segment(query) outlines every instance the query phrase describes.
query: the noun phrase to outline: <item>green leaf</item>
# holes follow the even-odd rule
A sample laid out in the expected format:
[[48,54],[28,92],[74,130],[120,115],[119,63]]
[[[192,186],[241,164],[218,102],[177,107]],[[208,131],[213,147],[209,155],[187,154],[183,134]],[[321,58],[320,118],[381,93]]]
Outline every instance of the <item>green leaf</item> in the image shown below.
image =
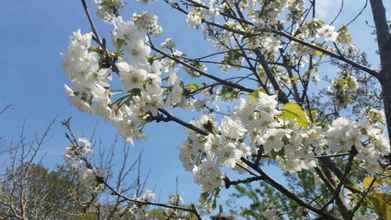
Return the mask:
[[255,90],[249,94],[250,99],[255,100],[257,100],[259,98],[260,94],[260,93],[264,93],[264,89],[260,88]]
[[339,43],[347,44],[351,44],[352,42],[352,36],[349,31],[347,27],[347,26],[343,25],[345,26],[343,26],[338,30],[338,34],[337,41]]
[[126,44],[126,40],[122,39],[123,38],[118,38],[116,41],[116,48],[119,52]]
[[141,89],[137,88],[134,88],[128,92],[130,98],[133,98],[135,96],[141,96]]
[[79,216],[75,216],[70,219],[72,220],[92,220],[96,219],[96,214],[94,213],[87,213],[83,214]]
[[186,85],[185,84],[184,88],[187,92],[192,93],[196,91],[200,88],[201,88],[200,85],[199,85],[195,83],[191,83]]
[[369,198],[372,202],[374,204],[375,210],[379,217],[383,220],[387,220],[391,219],[391,196],[390,194],[375,192],[370,195]]
[[227,101],[235,99],[238,97],[240,91],[230,87],[224,86],[223,86],[220,92],[220,94],[219,94],[222,99]]
[[309,126],[309,122],[305,112],[302,110],[301,106],[295,103],[288,103],[283,106],[282,113],[280,114],[280,118],[284,120],[294,121],[303,127],[306,128]]
[[155,209],[148,211],[148,213],[147,213],[149,218],[154,219],[164,219],[166,216],[165,212],[163,211],[165,210],[159,209]]
[[363,182],[363,186],[366,191],[372,184],[372,187],[374,187],[379,184],[376,183],[376,180],[373,184],[372,182],[374,181],[374,177],[372,177],[368,176],[364,178]]

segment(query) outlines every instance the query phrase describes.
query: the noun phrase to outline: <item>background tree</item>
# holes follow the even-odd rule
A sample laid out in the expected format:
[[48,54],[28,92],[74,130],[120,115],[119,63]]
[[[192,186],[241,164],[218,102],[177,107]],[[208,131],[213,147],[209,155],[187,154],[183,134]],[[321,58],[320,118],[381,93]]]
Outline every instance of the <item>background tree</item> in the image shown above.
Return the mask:
[[[65,158],[68,163],[53,169],[46,167],[43,147],[55,122],[53,120],[43,133],[32,138],[26,137],[24,126],[17,141],[7,140],[1,143],[4,150],[2,157],[6,159],[4,173],[0,177],[0,219],[18,219],[23,220],[46,219],[50,220],[61,219],[78,220],[95,219],[115,220],[126,219],[152,219],[151,217],[158,219],[166,219],[169,215],[171,220],[178,216],[188,215],[187,213],[183,214],[179,211],[168,212],[161,210],[153,210],[143,203],[152,202],[156,199],[154,193],[146,189],[148,177],[143,175],[141,154],[135,157],[131,153],[131,146],[122,143],[116,138],[108,147],[103,145],[103,142],[96,140],[90,147],[96,152],[94,156],[88,158],[97,170],[105,174],[103,181],[107,184],[110,184],[111,190],[103,190],[97,182],[96,177],[88,172],[79,172],[79,165],[72,164],[69,158]],[[178,197],[169,201],[174,205],[179,205],[183,201]],[[127,197],[139,200],[140,204],[126,200]]]
[[[63,169],[52,171],[38,164],[26,164],[22,167],[18,167],[14,172],[8,171],[2,182],[2,193],[1,197],[2,209],[2,216],[14,219],[69,219],[74,216],[78,216],[84,208],[76,201],[72,192],[77,191],[81,194],[82,188],[75,183],[70,173]],[[22,170],[28,170],[24,177],[20,176],[23,173]],[[23,182],[23,186],[17,184],[16,181]],[[88,191],[84,190],[84,197],[86,197]],[[17,208],[19,207],[24,207],[21,209]]]
[[51,171],[42,165],[41,161],[42,157],[41,150],[48,137],[50,131],[55,121],[52,121],[46,129],[41,135],[37,135],[32,139],[28,139],[25,135],[25,129],[23,126],[17,141],[8,140],[4,142],[2,147],[5,153],[1,156],[7,158],[7,163],[4,171],[6,172],[1,176],[0,183],[0,218],[5,219],[67,219],[82,212],[83,208],[76,198],[75,193],[84,199],[91,191],[80,185],[76,175],[68,170],[61,168]]

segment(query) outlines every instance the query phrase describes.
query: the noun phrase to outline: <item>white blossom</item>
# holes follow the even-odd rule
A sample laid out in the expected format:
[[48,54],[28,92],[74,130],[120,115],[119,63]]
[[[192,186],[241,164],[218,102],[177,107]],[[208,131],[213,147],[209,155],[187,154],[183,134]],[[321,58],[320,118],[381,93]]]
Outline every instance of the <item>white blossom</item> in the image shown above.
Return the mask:
[[91,42],[93,34],[89,33],[82,35],[80,31],[74,32],[67,52],[64,57],[64,69],[71,81],[72,87],[65,85],[65,92],[69,98],[72,104],[82,111],[91,113],[95,112],[94,108],[101,108],[101,106],[110,103],[109,93],[107,89],[109,88],[109,82],[111,79],[111,73],[109,69],[100,68],[99,63],[99,53],[92,51],[92,47]]
[[151,201],[155,200],[156,196],[157,195],[153,192],[149,190],[147,190],[141,195],[143,196],[139,197],[140,200],[148,202],[153,202]]
[[317,37],[320,37],[326,39],[324,40],[335,42],[338,36],[338,32],[335,31],[335,27],[330,25],[326,25],[328,24],[324,25],[320,28],[317,31]]
[[229,167],[234,168],[236,167],[236,164],[244,154],[242,150],[237,148],[237,144],[233,143],[226,143],[224,146],[223,144],[216,153],[215,155],[217,159],[217,161],[221,164],[223,164]]
[[97,13],[99,17],[106,21],[110,21],[115,17],[118,15],[120,8],[121,8],[125,5],[124,4],[122,0],[95,0],[95,4],[97,5]]
[[274,118],[279,112],[276,107],[278,103],[275,96],[269,96],[263,93],[259,93],[259,94],[256,98],[250,97],[246,99],[241,99],[240,105],[235,112],[234,115],[239,118],[242,123],[249,132],[261,129],[267,126],[275,120]]
[[208,160],[202,162],[199,166],[194,167],[193,172],[195,180],[195,182],[201,185],[204,192],[209,192],[221,186],[222,184],[222,174],[216,163],[212,161]]
[[148,75],[147,71],[141,68],[137,68],[133,66],[132,66],[125,62],[121,62],[116,65],[118,68],[120,77],[123,85],[126,90],[131,90],[135,88],[137,88],[142,89],[148,76]]
[[184,168],[188,171],[192,171],[195,165],[195,161],[194,159],[198,156],[196,151],[193,150],[191,143],[187,143],[185,144],[184,144],[180,147],[180,151],[179,158]]
[[265,133],[263,133],[257,136],[257,144],[263,145],[265,152],[269,153],[273,151],[276,152],[280,151],[282,149],[286,146],[290,145],[289,140],[290,142],[291,135],[291,131],[287,129],[275,128],[270,128],[265,130]]
[[132,21],[124,21],[122,17],[118,17],[113,19],[113,23],[114,29],[112,34],[114,42],[117,46],[122,46],[127,53],[129,57],[128,63],[139,66],[143,66],[147,65],[147,56],[151,53],[151,49],[146,43],[146,39],[145,32],[141,31]]
[[181,82],[176,73],[171,73],[168,78],[168,82],[170,86],[171,87],[167,90],[167,94],[168,93],[166,97],[165,104],[168,106],[174,106],[178,104],[183,101],[183,95],[184,91],[181,85]]
[[79,138],[75,144],[70,146],[66,148],[64,155],[64,158],[67,163],[72,167],[76,168],[77,169],[86,169],[85,163],[84,159],[90,154],[92,153],[91,143],[88,139],[84,138]]
[[160,46],[163,48],[170,49],[174,49],[176,46],[174,42],[171,38],[167,38],[163,41],[165,42],[162,42]]
[[119,133],[128,143],[133,144],[134,139],[138,139],[143,137],[143,135],[140,129],[140,128],[144,123],[145,122],[138,117],[138,113],[139,109],[135,108],[136,107],[131,108],[125,105],[123,105],[118,111],[117,116],[113,119],[112,124],[113,122],[114,127],[116,127]]
[[331,152],[338,152],[349,151],[353,146],[357,147],[361,147],[361,141],[362,137],[361,130],[359,124],[342,117],[340,117],[333,121],[331,125],[325,134],[328,146]]
[[74,32],[67,52],[64,58],[64,69],[66,73],[68,73],[70,80],[79,80],[84,81],[83,78],[86,78],[87,74],[97,72],[99,68],[98,61],[98,54],[95,52],[91,52],[90,49],[91,47],[92,33],[87,33],[82,35],[80,30]]
[[72,90],[68,85],[64,85],[65,93],[68,96],[70,103],[81,111],[86,112],[92,113],[92,109],[90,105],[87,101],[82,99],[82,94],[79,93],[79,94]]
[[200,8],[195,8],[191,10],[190,10],[188,14],[187,13],[187,18],[186,20],[190,27],[194,28],[198,28],[202,23],[203,16],[202,11]]
[[236,141],[239,140],[243,138],[246,132],[246,130],[243,126],[239,120],[234,120],[229,117],[224,117],[224,118],[219,127],[221,132],[226,138],[236,140]]
[[172,205],[182,205],[184,202],[183,198],[178,194],[174,195],[169,196],[169,198],[168,203]]
[[162,28],[158,23],[158,19],[156,15],[151,14],[147,12],[144,12],[140,14],[135,13],[134,15],[133,13],[133,21],[134,23],[139,29],[140,30],[146,33],[157,36],[161,34],[162,32]]

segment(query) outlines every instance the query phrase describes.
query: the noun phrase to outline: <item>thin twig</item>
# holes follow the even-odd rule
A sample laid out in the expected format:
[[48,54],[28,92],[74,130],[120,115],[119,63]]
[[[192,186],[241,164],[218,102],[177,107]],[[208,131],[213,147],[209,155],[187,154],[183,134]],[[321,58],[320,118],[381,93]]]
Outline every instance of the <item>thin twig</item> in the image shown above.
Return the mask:
[[88,6],[85,0],[81,0],[81,2],[83,6],[84,11],[90,25],[90,27],[94,35],[96,43],[97,42],[102,48],[106,48],[105,47],[102,42],[100,38],[96,27],[91,16],[89,11]]

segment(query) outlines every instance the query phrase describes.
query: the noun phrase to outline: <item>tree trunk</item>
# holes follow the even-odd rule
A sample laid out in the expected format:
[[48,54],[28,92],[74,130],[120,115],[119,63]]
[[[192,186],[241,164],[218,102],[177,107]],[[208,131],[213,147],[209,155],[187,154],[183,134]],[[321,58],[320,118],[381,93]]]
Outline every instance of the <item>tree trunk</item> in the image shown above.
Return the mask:
[[380,83],[382,83],[382,89],[383,95],[384,109],[388,131],[388,134],[391,141],[391,80],[387,79],[388,80],[384,80]]
[[384,5],[382,0],[370,0],[373,18],[375,23],[378,48],[380,56],[381,70],[378,77],[382,87],[384,107],[389,137],[391,143],[391,36],[387,21],[386,12]]

